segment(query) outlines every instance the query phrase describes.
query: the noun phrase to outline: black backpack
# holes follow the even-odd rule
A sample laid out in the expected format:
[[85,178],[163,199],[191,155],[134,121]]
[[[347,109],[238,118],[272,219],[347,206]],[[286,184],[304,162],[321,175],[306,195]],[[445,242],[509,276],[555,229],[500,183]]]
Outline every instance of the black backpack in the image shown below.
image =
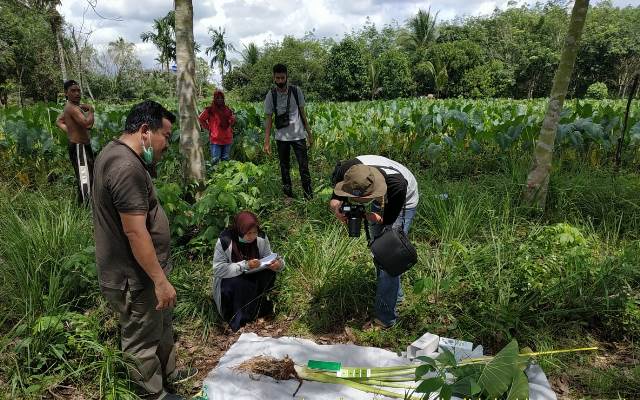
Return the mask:
[[275,118],[275,125],[277,129],[281,129],[287,127],[290,123],[289,116],[290,106],[290,102],[291,94],[293,94],[297,105],[299,108],[298,90],[295,85],[290,85],[288,89],[287,98],[287,103],[285,113],[278,115],[277,108],[277,89],[275,88],[271,89],[272,100]]

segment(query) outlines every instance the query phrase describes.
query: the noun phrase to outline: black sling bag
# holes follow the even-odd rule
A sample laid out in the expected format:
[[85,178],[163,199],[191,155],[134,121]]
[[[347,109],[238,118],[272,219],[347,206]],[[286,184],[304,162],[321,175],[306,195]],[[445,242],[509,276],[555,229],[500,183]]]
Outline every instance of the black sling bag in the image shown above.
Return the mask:
[[[406,207],[403,207],[402,216],[402,227],[394,227],[393,224],[385,226],[380,234],[371,240],[368,240],[370,249],[376,264],[390,275],[394,277],[400,275],[408,270],[417,263],[418,258],[416,249],[409,240],[404,230],[404,219]],[[389,166],[380,166],[380,168],[387,168],[395,171],[402,175],[396,168]],[[365,230],[368,235],[368,222],[365,217]]]

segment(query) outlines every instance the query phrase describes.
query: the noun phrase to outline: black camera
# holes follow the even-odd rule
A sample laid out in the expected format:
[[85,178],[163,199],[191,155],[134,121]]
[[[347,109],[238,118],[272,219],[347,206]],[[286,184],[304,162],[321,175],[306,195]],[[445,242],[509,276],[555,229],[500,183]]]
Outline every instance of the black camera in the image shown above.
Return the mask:
[[351,204],[344,202],[340,208],[340,212],[347,217],[348,228],[348,232],[350,237],[359,237],[361,230],[362,222],[365,217],[366,213],[364,205],[358,204]]

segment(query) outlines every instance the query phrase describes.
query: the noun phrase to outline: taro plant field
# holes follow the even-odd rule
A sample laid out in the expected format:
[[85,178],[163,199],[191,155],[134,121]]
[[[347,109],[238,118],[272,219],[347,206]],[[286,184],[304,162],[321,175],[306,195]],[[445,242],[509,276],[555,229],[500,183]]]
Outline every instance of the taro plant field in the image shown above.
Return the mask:
[[[208,164],[204,186],[183,181],[177,125],[169,151],[159,165],[155,183],[171,224],[174,268],[170,279],[178,292],[175,321],[180,363],[199,367],[201,379],[212,368],[232,333],[221,322],[213,305],[211,260],[217,236],[235,212],[246,208],[258,213],[275,251],[285,256],[288,268],[278,277],[274,294],[276,317],[260,332],[382,347],[400,351],[426,331],[483,345],[488,354],[494,354],[513,340],[537,352],[595,346],[597,351],[544,356],[538,359],[559,399],[638,399],[640,394],[640,106],[632,104],[619,171],[612,165],[625,114],[625,102],[609,100],[567,100],[558,127],[548,201],[544,212],[528,209],[520,200],[546,106],[546,100],[412,100],[347,103],[311,103],[306,107],[315,138],[309,160],[316,197],[303,202],[296,167],[293,178],[299,198],[290,204],[283,202],[277,158],[263,154],[263,104],[230,102],[237,115],[232,160],[214,167]],[[66,136],[53,124],[62,107],[57,104],[38,104],[23,108],[0,108],[0,399],[136,399],[127,374],[128,359],[119,352],[118,323],[101,296],[97,285],[90,209],[79,209],[74,203],[73,172],[67,159]],[[372,311],[376,274],[364,238],[352,239],[326,208],[331,192],[330,175],[336,161],[364,154],[379,154],[401,162],[414,172],[419,181],[420,201],[410,236],[419,253],[419,263],[403,276],[404,299],[396,327],[380,331],[364,329]],[[97,104],[91,144],[96,152],[120,132],[130,104]],[[199,391],[198,381],[176,387],[179,393],[191,396]]]

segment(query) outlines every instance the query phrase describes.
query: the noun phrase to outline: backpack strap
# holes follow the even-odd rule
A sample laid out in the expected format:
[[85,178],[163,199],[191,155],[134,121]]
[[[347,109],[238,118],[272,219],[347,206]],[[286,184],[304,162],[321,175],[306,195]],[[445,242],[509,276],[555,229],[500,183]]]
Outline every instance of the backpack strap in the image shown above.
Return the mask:
[[291,85],[290,88],[292,93],[294,97],[296,102],[296,106],[299,108],[300,107],[299,102],[298,91],[298,87],[294,85]]
[[287,100],[286,111],[286,115],[289,115],[290,107],[290,102],[292,90],[292,86],[289,86],[287,93]]
[[220,235],[219,237],[223,250],[226,252],[232,242],[231,232],[229,229],[225,229]]
[[[291,85],[288,87],[287,98],[287,102],[285,114],[289,114],[290,106],[290,101],[292,92],[296,100],[296,104],[298,104],[298,98],[297,89],[295,86]],[[274,87],[271,91],[272,96],[272,100],[274,112],[274,115],[278,116],[277,105],[277,89]],[[296,90],[292,89],[296,88]]]
[[302,114],[300,110],[300,107],[298,93],[298,87],[294,85],[291,85],[290,87],[296,102],[296,105],[298,109],[298,117],[302,122]]
[[278,115],[277,110],[277,94],[275,86],[271,91],[272,97],[273,108],[274,112],[273,114],[276,116]]
[[[398,169],[392,166],[369,165],[370,167],[374,167],[380,169],[389,169],[395,171],[408,183],[407,179],[404,176]],[[402,228],[404,231],[404,223],[406,207],[406,196],[405,199],[405,204],[403,205],[402,212]]]

